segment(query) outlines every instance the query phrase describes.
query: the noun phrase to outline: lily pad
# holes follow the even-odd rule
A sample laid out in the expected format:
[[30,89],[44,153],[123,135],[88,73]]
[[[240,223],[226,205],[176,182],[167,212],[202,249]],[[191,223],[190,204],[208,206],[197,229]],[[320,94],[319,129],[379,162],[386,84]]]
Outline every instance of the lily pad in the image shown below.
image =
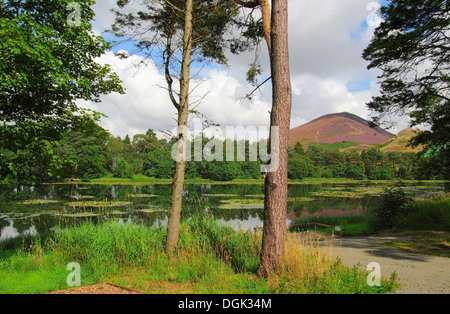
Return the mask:
[[136,211],[139,211],[137,212],[148,213],[163,212],[167,212],[167,210],[160,208],[154,207],[156,208],[141,209]]
[[64,217],[75,217],[79,218],[84,217],[94,217],[99,215],[98,213],[88,212],[82,212],[78,213],[67,214],[63,214],[59,213],[55,215],[57,216]]
[[125,202],[113,201],[109,202],[101,201],[87,201],[85,202],[68,202],[67,205],[71,207],[95,207],[99,208],[112,207],[118,207],[127,206],[133,204],[130,202]]
[[19,202],[16,204],[25,205],[36,205],[51,204],[55,204],[60,202],[56,200],[24,200],[26,201]]
[[295,201],[300,202],[309,202],[314,200],[314,198],[306,197],[288,197],[287,200],[293,202]]
[[255,199],[233,199],[231,200],[221,200],[222,204],[218,206],[218,208],[223,209],[263,209],[264,207],[264,202],[263,200]]
[[72,195],[71,198],[78,199],[92,199],[96,197],[89,195],[88,195]]
[[148,194],[129,194],[128,197],[133,198],[154,198],[158,197],[158,195]]

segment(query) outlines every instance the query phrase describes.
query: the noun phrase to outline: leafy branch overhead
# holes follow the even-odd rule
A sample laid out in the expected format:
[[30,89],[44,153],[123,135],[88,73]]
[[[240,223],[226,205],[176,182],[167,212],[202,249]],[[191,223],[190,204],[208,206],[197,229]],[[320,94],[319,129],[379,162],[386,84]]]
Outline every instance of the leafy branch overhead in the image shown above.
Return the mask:
[[[78,107],[76,101],[81,100],[99,102],[101,95],[113,92],[124,93],[120,80],[108,65],[101,65],[93,61],[111,47],[101,36],[94,35],[91,24],[94,14],[91,8],[93,0],[82,0],[78,1],[81,12],[80,23],[76,26],[70,26],[67,19],[72,11],[65,0],[48,1],[24,0],[0,1],[0,60],[0,119],[2,123],[0,127],[1,149],[3,153],[13,154],[19,159],[25,148],[30,153],[29,157],[37,163],[43,160],[38,153],[46,150],[47,145],[41,141],[53,142],[58,140],[64,131],[99,119],[100,115]],[[0,165],[0,171],[3,175],[16,172],[14,164]]]
[[[401,0],[394,0],[380,10],[384,21],[376,30],[370,45],[364,50],[363,58],[370,62],[369,68],[378,68],[383,72],[379,77],[381,85],[381,96],[374,97],[368,105],[375,113],[375,122],[382,121],[391,114],[405,114],[410,117],[412,126],[428,125],[428,130],[422,133],[416,139],[415,144],[425,144],[437,151],[448,151],[450,147],[450,53],[450,7],[447,0],[421,0],[417,1]],[[450,169],[450,160],[446,157],[448,164],[447,169]]]
[[[248,21],[245,16],[239,14],[239,7],[236,0],[204,0],[194,1],[193,20],[192,51],[195,61],[203,63],[213,62],[226,65],[228,61],[224,53],[229,50],[233,53],[241,53],[257,45],[261,36],[261,25],[253,21]],[[119,9],[114,10],[116,19],[111,31],[117,36],[133,42],[139,52],[143,53],[148,57],[152,57],[155,53],[161,55],[161,50],[166,48],[169,41],[173,55],[178,57],[176,61],[180,61],[180,54],[184,19],[185,1],[177,0],[163,0],[141,1],[142,10],[135,12],[129,12],[125,10],[131,1],[127,0],[121,0],[117,2]],[[237,29],[241,30],[239,37],[232,36]]]
[[[131,4],[136,5],[136,1],[122,0],[117,2],[118,8],[114,10],[116,20],[110,32],[122,39],[115,43],[132,42],[136,48],[135,53],[139,53],[154,60],[161,60],[160,66],[164,69],[169,97],[176,108],[179,102],[179,92],[173,88],[174,81],[180,78],[183,46],[183,34],[185,1],[179,0],[163,0],[139,1],[140,10],[136,12],[127,9]],[[258,46],[265,35],[262,18],[253,18],[253,13],[243,14],[241,9],[248,9],[252,11],[260,6],[259,2],[232,0],[203,0],[194,2],[191,48],[192,61],[204,64],[213,63],[227,65],[228,61],[226,54],[227,50],[236,55],[251,50]],[[252,67],[249,72],[249,81],[256,85],[256,75],[251,76]],[[254,66],[258,66],[256,61]]]
[[[428,0],[414,1],[397,0],[392,2],[389,6],[383,7],[381,12],[385,22],[376,30],[374,38],[364,52],[363,57],[370,62],[369,68],[380,68],[383,72],[379,78],[382,84],[383,95],[375,98],[369,105],[372,109],[381,113],[391,110],[404,111],[408,113],[409,109],[423,110],[433,102],[444,104],[450,102],[450,83],[449,79],[450,61],[450,40],[449,36],[450,26],[448,0],[432,1]],[[422,124],[425,120],[417,119],[416,124]]]

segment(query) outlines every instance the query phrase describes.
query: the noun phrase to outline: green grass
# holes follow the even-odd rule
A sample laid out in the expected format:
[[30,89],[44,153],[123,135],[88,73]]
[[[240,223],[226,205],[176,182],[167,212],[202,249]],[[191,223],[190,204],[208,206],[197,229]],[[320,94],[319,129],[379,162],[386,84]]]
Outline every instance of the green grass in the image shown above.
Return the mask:
[[[365,217],[362,215],[348,215],[346,216],[338,216],[340,217],[327,216],[307,218],[297,220],[292,224],[298,224],[313,223],[315,222],[328,225],[340,227],[344,229],[344,235],[350,236],[355,235],[363,235],[372,233],[370,229]],[[320,231],[331,234],[340,234],[334,230],[336,229],[321,227],[317,227],[317,230]],[[292,228],[291,230],[314,230],[314,225],[309,226]]]
[[422,230],[445,231],[450,231],[450,194],[444,194],[428,198],[424,198],[406,206],[404,213],[395,219],[394,226],[395,229],[405,230]]
[[[392,228],[381,230],[382,233],[391,232],[402,235],[414,235],[413,239],[407,240],[396,241],[385,243],[385,245],[401,249],[410,252],[437,256],[450,257],[450,194],[447,193],[421,199],[414,202],[406,202],[395,205],[388,197],[384,207],[395,211],[387,214],[392,217],[389,222]],[[369,214],[368,224],[370,225],[372,221]],[[385,210],[381,212],[386,215]]]
[[360,143],[349,141],[342,141],[344,142],[330,143],[320,143],[320,146],[324,147],[325,149],[334,150],[338,150],[347,148],[360,145],[362,144]]
[[171,184],[173,180],[169,179],[157,179],[143,175],[134,175],[132,179],[124,178],[116,178],[111,174],[107,175],[107,176],[92,180],[88,183],[93,184],[117,185],[140,184],[156,183],[161,184]]
[[[172,184],[172,179],[159,179],[142,175],[134,175],[132,179],[124,178],[115,178],[112,174],[108,174],[108,175],[97,179],[93,179],[85,183],[93,184],[116,185],[133,185],[156,184]],[[185,184],[213,184],[228,185],[237,184],[244,185],[263,184],[265,180],[261,179],[235,179],[231,181],[213,181],[209,179],[193,178],[195,179],[185,179]],[[72,182],[75,184],[81,184],[85,182]]]
[[166,229],[133,224],[104,223],[96,225],[88,223],[65,230],[60,230],[53,235],[7,245],[2,244],[0,248],[0,293],[43,293],[57,290],[68,289],[66,279],[70,272],[66,268],[70,262],[80,263],[82,285],[89,285],[107,281],[152,293],[158,292],[219,293],[248,294],[259,293],[384,293],[395,289],[394,281],[384,281],[382,287],[368,287],[366,283],[366,274],[356,269],[347,269],[337,261],[330,260],[322,254],[319,248],[308,242],[301,245],[296,235],[290,235],[286,245],[286,259],[284,265],[268,280],[257,276],[261,243],[261,236],[250,232],[237,231],[220,225],[209,217],[200,216],[189,220],[182,225],[179,244],[173,257],[169,259],[164,252],[166,233]]

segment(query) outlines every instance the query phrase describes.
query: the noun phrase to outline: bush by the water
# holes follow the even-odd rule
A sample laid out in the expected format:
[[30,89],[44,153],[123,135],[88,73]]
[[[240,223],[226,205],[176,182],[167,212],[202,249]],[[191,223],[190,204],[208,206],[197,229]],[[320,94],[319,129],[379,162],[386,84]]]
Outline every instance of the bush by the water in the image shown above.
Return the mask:
[[395,228],[399,229],[420,230],[446,231],[450,231],[450,194],[445,194],[443,195],[439,195],[429,198],[423,199],[414,203],[407,207],[408,209],[406,213],[396,219]]
[[117,164],[115,171],[113,176],[116,178],[123,178],[132,179],[134,175],[133,169],[132,166],[127,163],[124,159],[121,159]]
[[393,188],[385,191],[385,192],[381,197],[379,204],[373,208],[367,213],[367,217],[370,227],[373,231],[377,231],[389,229],[393,228],[398,218],[405,215],[408,211],[408,207],[409,201],[405,194],[401,188]]
[[401,188],[388,189],[381,197],[379,206],[372,209],[367,215],[367,221],[372,231],[391,230],[423,230],[450,231],[450,194],[441,194],[431,197],[415,201],[410,200]]

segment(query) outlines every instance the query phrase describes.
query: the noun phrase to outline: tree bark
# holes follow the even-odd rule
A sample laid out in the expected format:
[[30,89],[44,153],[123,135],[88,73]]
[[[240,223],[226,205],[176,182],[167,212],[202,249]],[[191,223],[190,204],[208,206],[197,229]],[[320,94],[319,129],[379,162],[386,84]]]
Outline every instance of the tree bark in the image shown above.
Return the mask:
[[268,0],[258,0],[260,5],[262,16],[263,26],[264,36],[268,47],[269,53],[270,55],[271,51],[271,21],[270,6]]
[[186,165],[185,155],[186,151],[188,118],[189,110],[189,92],[191,55],[193,22],[193,0],[186,0],[185,19],[185,25],[183,41],[183,48],[182,69],[180,81],[180,99],[178,109],[178,140],[176,149],[178,154],[175,164],[175,173],[172,186],[171,206],[167,230],[167,235],[166,252],[170,257],[178,243],[182,204],[182,195],[184,184],[184,180]]
[[[289,64],[288,35],[288,7],[287,0],[272,0],[271,33],[271,67],[273,87],[273,100],[271,116],[271,128],[275,127],[279,128],[278,148],[272,149],[272,158],[278,158],[278,168],[273,172],[267,174],[265,184],[265,211],[261,257],[260,275],[268,278],[274,270],[278,269],[284,260],[285,248],[288,184],[287,175],[288,146],[292,101],[292,95]],[[270,142],[276,140],[271,135]]]

